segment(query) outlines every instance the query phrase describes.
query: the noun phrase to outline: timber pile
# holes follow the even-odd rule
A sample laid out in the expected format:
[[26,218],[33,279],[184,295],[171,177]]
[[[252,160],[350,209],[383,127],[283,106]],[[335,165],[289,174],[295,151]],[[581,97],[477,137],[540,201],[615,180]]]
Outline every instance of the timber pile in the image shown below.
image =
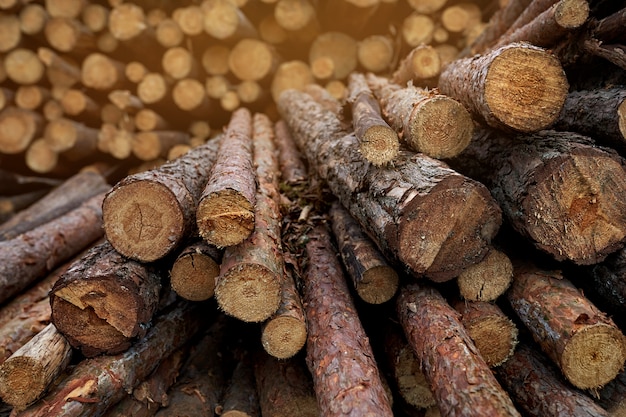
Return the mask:
[[0,0],[0,416],[279,416],[283,415],[324,416],[626,416],[626,152],[626,8],[612,0],[230,0],[174,1]]

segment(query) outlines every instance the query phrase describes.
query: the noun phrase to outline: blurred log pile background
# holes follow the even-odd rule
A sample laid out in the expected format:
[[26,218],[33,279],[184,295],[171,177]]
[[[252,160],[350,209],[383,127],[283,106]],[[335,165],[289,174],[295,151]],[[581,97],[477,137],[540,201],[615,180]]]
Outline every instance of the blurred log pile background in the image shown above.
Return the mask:
[[0,416],[569,416],[626,416],[626,71],[626,3],[611,0],[0,0]]

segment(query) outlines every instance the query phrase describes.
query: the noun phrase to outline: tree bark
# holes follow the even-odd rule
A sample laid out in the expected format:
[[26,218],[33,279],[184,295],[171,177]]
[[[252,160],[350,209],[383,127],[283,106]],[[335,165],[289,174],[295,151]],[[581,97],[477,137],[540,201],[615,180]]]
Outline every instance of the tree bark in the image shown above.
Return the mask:
[[343,207],[340,202],[334,201],[330,209],[331,225],[345,267],[359,297],[370,304],[381,304],[391,299],[395,294],[399,285],[399,277],[395,270],[388,263],[370,238],[363,231],[358,223]]
[[441,63],[439,55],[432,45],[421,44],[410,51],[399,63],[391,77],[391,82],[398,85],[405,86],[410,80],[416,85],[420,85],[423,81],[435,78],[440,74],[441,68]]
[[495,128],[512,131],[531,132],[544,129],[551,125],[557,118],[565,100],[568,90],[568,84],[564,71],[556,57],[541,48],[523,42],[509,44],[493,51],[472,57],[459,59],[449,64],[440,74],[438,87],[442,93],[459,100],[470,112],[474,118]]
[[469,301],[494,301],[508,289],[512,281],[513,275],[513,266],[510,259],[505,253],[492,247],[482,260],[475,264],[471,265],[461,272],[457,278],[457,284],[462,298]]
[[552,364],[538,352],[523,344],[517,350],[512,357],[494,371],[520,409],[524,411],[528,416],[545,417],[555,416],[564,417],[602,417],[611,415],[583,393],[567,385]]
[[[107,241],[90,250],[87,254],[73,264],[54,285],[50,293],[50,302],[52,309],[52,320],[60,332],[64,334],[73,346],[89,357],[103,353],[112,354],[118,353],[128,348],[134,338],[142,337],[158,307],[163,271],[156,265],[144,264],[122,257]],[[111,333],[113,337],[107,337]]]
[[8,155],[18,154],[26,150],[31,142],[41,134],[43,127],[43,117],[37,112],[10,106],[3,109],[0,113],[0,152]]
[[289,131],[287,124],[283,119],[276,122],[274,127],[275,133],[274,141],[278,151],[278,158],[281,174],[281,180],[287,184],[298,184],[303,182],[307,177],[307,171],[300,154]]
[[520,416],[508,395],[499,384],[480,354],[461,322],[459,315],[446,301],[436,289],[411,283],[401,290],[396,304],[398,317],[401,323],[408,341],[413,348],[432,391],[442,416]]
[[245,240],[253,232],[255,221],[254,207],[255,203],[255,175],[252,163],[252,124],[250,111],[242,108],[233,113],[223,140],[220,145],[214,167],[200,198],[196,214],[198,228],[201,236],[208,242],[220,248],[235,245]]
[[260,408],[256,388],[253,363],[246,353],[236,364],[229,381],[228,385],[220,402],[216,409],[216,414],[225,417],[261,417]]
[[74,255],[102,235],[101,225],[102,219],[101,205],[104,197],[104,193],[100,193],[82,203],[81,205],[61,216],[30,231],[26,232],[11,240],[0,242],[0,303],[4,302],[23,290],[31,284]]
[[[17,213],[27,209],[48,193],[48,190],[42,189],[9,196],[4,196],[0,197],[0,230],[2,230],[2,226],[16,216]],[[0,237],[2,234],[0,231]],[[1,236],[0,240],[2,240]]]
[[393,161],[399,149],[398,134],[382,119],[380,105],[374,96],[368,85],[364,75],[359,73],[352,73],[349,77],[349,86],[348,101],[351,105],[353,126],[356,136],[360,142],[360,151],[364,158],[376,165],[381,165]]
[[597,147],[589,138],[569,132],[557,132],[549,130],[525,135],[512,136],[489,130],[482,130],[475,135],[469,147],[451,165],[461,172],[482,182],[489,187],[493,196],[499,203],[505,216],[516,231],[527,238],[538,248],[559,260],[568,260],[580,265],[594,264],[601,261],[609,254],[623,246],[626,235],[626,207],[622,196],[626,189],[626,179],[623,159],[610,150]]
[[202,241],[194,241],[188,245],[179,253],[174,262],[170,271],[170,284],[179,296],[191,301],[201,301],[209,299],[214,295],[215,285],[215,279],[219,274],[222,252],[214,246]]
[[3,169],[0,169],[0,194],[5,195],[13,195],[36,190],[47,189],[49,190],[61,184],[64,181],[60,179],[23,175]]
[[370,345],[358,316],[343,275],[341,266],[335,254],[328,230],[321,225],[309,232],[306,247],[309,265],[304,276],[304,303],[308,321],[307,354],[307,365],[313,377],[314,386],[321,414],[327,416],[389,416],[393,414],[380,378],[379,370]]
[[564,376],[575,386],[582,389],[593,389],[602,387],[618,375],[626,360],[626,338],[609,317],[594,305],[568,280],[562,277],[559,271],[552,272],[540,270],[529,265],[524,265],[516,271],[513,283],[507,294],[510,304],[546,355],[560,368]]
[[107,195],[103,203],[103,218],[105,234],[114,248],[124,256],[144,262],[156,261],[174,250],[195,228],[195,215],[199,199],[210,173],[216,157],[219,140],[214,140],[193,150],[181,157],[149,171],[130,175],[117,183]]
[[383,115],[390,125],[400,136],[410,149],[416,152],[420,152],[437,159],[451,158],[457,155],[469,144],[474,128],[474,124],[469,113],[458,101],[436,92],[408,85],[404,87],[391,83],[386,79],[368,74],[368,82],[381,104]]
[[281,114],[290,126],[295,141],[305,153],[310,165],[329,184],[330,188],[350,213],[369,234],[386,257],[400,263],[413,273],[441,281],[454,278],[465,268],[481,259],[501,224],[500,210],[484,186],[459,174],[440,162],[424,155],[401,151],[392,167],[376,167],[364,160],[358,151],[358,139],[342,130],[341,123],[334,114],[324,111],[319,105],[302,93],[290,91],[283,94],[279,103]]

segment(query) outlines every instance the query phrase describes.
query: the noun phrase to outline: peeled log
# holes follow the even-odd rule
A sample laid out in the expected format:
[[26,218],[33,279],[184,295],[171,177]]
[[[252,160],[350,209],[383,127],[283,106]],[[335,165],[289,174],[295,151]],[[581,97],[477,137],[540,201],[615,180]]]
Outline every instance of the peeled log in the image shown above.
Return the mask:
[[468,266],[480,260],[485,254],[501,223],[500,209],[483,185],[459,174],[440,161],[407,151],[400,151],[392,167],[376,167],[360,156],[358,140],[354,135],[345,133],[337,116],[327,111],[305,94],[293,90],[283,93],[278,108],[290,127],[295,141],[305,154],[311,166],[325,180],[343,205],[368,233],[387,257],[399,261],[413,273],[441,281],[452,279]]

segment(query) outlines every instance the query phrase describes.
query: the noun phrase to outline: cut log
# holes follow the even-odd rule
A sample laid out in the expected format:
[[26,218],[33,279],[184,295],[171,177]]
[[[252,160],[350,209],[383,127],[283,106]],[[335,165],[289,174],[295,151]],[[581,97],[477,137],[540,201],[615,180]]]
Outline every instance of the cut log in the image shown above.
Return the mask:
[[189,143],[190,137],[188,133],[176,130],[168,131],[145,131],[134,133],[132,141],[132,153],[138,159],[144,161],[150,161],[162,157],[166,157],[170,149],[176,145]]
[[209,299],[214,295],[215,285],[215,279],[219,274],[222,252],[215,247],[203,241],[194,242],[185,247],[177,256],[172,266],[170,273],[170,284],[173,290],[180,296],[191,301],[201,301]]
[[526,6],[500,37],[501,38],[505,37],[529,23],[542,13],[558,2],[560,0],[532,0]]
[[305,62],[298,60],[294,60],[281,63],[274,74],[270,88],[272,97],[275,102],[278,102],[280,94],[285,90],[292,89],[302,90],[306,85],[314,83],[315,81],[310,68]]
[[316,417],[320,415],[312,385],[311,375],[306,368],[304,361],[297,357],[286,360],[279,360],[269,355],[258,355],[255,365],[255,377],[262,417],[271,417],[287,416]]
[[55,151],[45,139],[39,138],[32,141],[24,155],[24,159],[26,166],[34,172],[41,174],[52,173],[58,166],[59,152]]
[[67,58],[59,55],[51,49],[43,47],[37,49],[37,54],[42,63],[46,66],[46,75],[51,84],[57,86],[64,86],[69,88],[82,80],[81,67],[73,61]]
[[45,66],[38,56],[33,50],[25,48],[14,48],[4,56],[4,68],[9,79],[17,84],[27,85],[36,84],[43,78],[45,71]]
[[136,92],[138,97],[146,104],[152,104],[160,102],[166,97],[170,88],[170,84],[166,81],[164,76],[159,73],[151,72],[146,74],[138,84]]
[[367,71],[375,73],[380,73],[390,69],[393,65],[396,51],[393,41],[390,37],[382,35],[371,35],[359,41],[357,45],[357,59],[359,64]]
[[305,153],[310,165],[329,185],[332,191],[371,237],[387,258],[399,262],[411,272],[441,281],[454,278],[464,269],[482,258],[501,224],[500,209],[483,185],[459,174],[440,162],[424,155],[401,151],[394,163],[394,168],[376,167],[364,160],[358,151],[358,141],[355,136],[344,132],[337,116],[325,110],[305,94],[292,90],[282,94],[278,109],[290,127],[294,140]]
[[284,120],[280,120],[275,123],[274,129],[275,133],[274,141],[278,152],[278,158],[281,174],[281,180],[288,184],[297,184],[303,182],[307,176],[307,172],[300,154],[294,142],[288,127]]
[[514,280],[507,297],[512,307],[546,355],[560,368],[564,376],[575,386],[582,389],[593,389],[602,387],[618,375],[626,360],[626,338],[609,317],[594,305],[568,280],[562,277],[560,271],[544,271],[529,265],[523,265],[516,269]]
[[482,182],[489,187],[513,228],[532,242],[538,248],[559,260],[567,259],[579,265],[593,264],[602,261],[605,257],[623,246],[626,235],[626,220],[623,194],[626,190],[626,179],[623,159],[613,151],[597,147],[591,139],[571,132],[559,132],[548,130],[531,134],[511,136],[491,130],[481,130],[475,134],[470,145],[451,165],[459,171]]
[[254,169],[252,163],[252,123],[250,111],[242,108],[232,114],[224,139],[220,144],[215,165],[199,200],[196,216],[197,225],[200,235],[209,243],[221,248],[238,244],[245,240],[252,232],[254,228],[255,216],[254,210],[256,189]]
[[412,9],[419,13],[426,14],[431,14],[436,12],[443,8],[447,1],[448,0],[407,0],[407,2]]
[[169,126],[168,122],[160,115],[154,111],[145,107],[144,109],[138,111],[134,118],[135,127],[140,131],[144,131],[167,130]]
[[178,25],[183,33],[188,36],[196,36],[202,34],[204,30],[203,14],[200,6],[191,4],[184,7],[180,7],[174,10],[172,14],[172,18]]
[[256,385],[252,360],[247,354],[243,354],[235,366],[223,396],[219,405],[214,409],[217,415],[225,417],[261,417],[259,402],[257,394]]
[[234,45],[230,52],[228,60],[229,68],[232,74],[242,81],[250,80],[253,81],[260,81],[268,78],[276,69],[279,59],[272,46],[260,40],[254,39],[242,39]]
[[401,289],[397,302],[397,314],[408,341],[422,365],[422,370],[429,384],[442,415],[449,416],[520,416],[510,398],[498,382],[480,354],[460,320],[460,316],[446,301],[437,290],[431,287],[410,284]]
[[4,401],[13,406],[15,411],[18,412],[38,399],[52,382],[68,365],[72,356],[72,350],[70,344],[56,329],[52,323],[41,331],[0,365],[0,396]]
[[96,43],[96,38],[92,31],[79,21],[73,18],[61,17],[53,17],[47,20],[44,30],[44,33],[48,44],[58,51],[66,53],[72,53],[81,56],[90,53],[95,49]]
[[478,25],[481,20],[481,9],[477,4],[469,2],[462,2],[464,1],[445,7],[441,14],[440,20],[444,29],[451,33],[466,33],[472,29],[472,27]]
[[364,75],[359,73],[352,73],[349,77],[349,85],[348,102],[351,104],[353,128],[356,136],[360,142],[360,151],[364,158],[376,165],[381,165],[393,161],[399,149],[399,145],[398,134],[382,119],[380,105],[374,96],[368,85]]
[[199,198],[205,185],[216,157],[219,141],[215,140],[193,150],[181,157],[152,170],[131,175],[118,182],[107,195],[103,203],[103,223],[105,234],[115,249],[123,255],[133,259],[150,262],[162,258],[172,251],[189,235],[195,226],[195,214]]
[[104,193],[100,193],[89,199],[76,208],[63,215],[30,231],[26,232],[11,240],[0,242],[0,259],[0,303],[9,299],[43,276],[61,263],[67,260],[102,235],[102,213],[101,206]]
[[483,301],[459,301],[453,304],[455,308],[461,315],[461,322],[483,358],[489,367],[492,368],[499,366],[507,361],[513,354],[517,345],[518,330],[516,326],[496,304]]
[[20,87],[16,90],[14,100],[17,107],[28,110],[36,110],[43,106],[46,101],[50,99],[50,91],[48,88],[37,85],[25,85]]
[[191,78],[185,78],[177,81],[174,85],[171,92],[172,100],[177,107],[185,112],[190,113],[197,117],[202,117],[209,113],[210,103],[204,85],[198,80]]
[[526,43],[512,43],[482,55],[459,59],[449,64],[440,74],[438,86],[442,93],[459,100],[471,113],[476,119],[498,129],[532,132],[547,128],[555,121],[560,112],[568,92],[568,83],[563,69],[557,58],[545,50]]
[[208,0],[201,3],[203,18],[204,31],[214,38],[223,41],[235,42],[244,38],[257,38],[256,30],[244,13],[232,2],[228,0]]
[[460,273],[457,279],[457,284],[462,298],[469,301],[494,301],[508,289],[512,281],[513,275],[513,266],[510,259],[505,253],[492,247],[482,260],[470,266]]
[[81,12],[81,19],[85,26],[94,33],[104,31],[107,27],[110,9],[104,5],[91,3],[89,4],[85,4]]
[[324,57],[329,57],[333,62],[333,78],[338,79],[344,79],[353,71],[357,68],[357,43],[355,39],[344,32],[333,31],[326,32],[318,36],[312,43],[309,49],[309,63],[313,63],[317,58]]
[[527,345],[521,345],[517,350],[514,355],[495,371],[498,378],[509,393],[519,408],[529,416],[544,417],[554,416],[565,417],[584,417],[589,416],[608,417],[610,414],[595,403],[590,397],[566,384],[562,379],[558,370],[543,355]]
[[65,335],[74,348],[80,349],[85,356],[91,357],[102,353],[115,354],[127,349],[130,345],[132,339],[143,336],[158,306],[164,272],[155,265],[141,263],[122,257],[107,241],[93,248],[66,271],[55,284],[50,293],[50,302],[52,309],[52,321],[60,332]]
[[389,264],[369,237],[364,233],[356,220],[343,208],[339,202],[335,200],[330,209],[330,213],[332,228],[345,267],[360,298],[371,304],[381,304],[391,299],[395,294],[399,285],[399,277],[395,270]]
[[185,34],[177,22],[171,18],[166,18],[159,22],[155,29],[155,37],[159,44],[165,48],[173,48],[179,46],[185,38]]
[[204,69],[209,76],[220,75],[226,75],[229,71],[229,63],[228,65],[230,50],[227,46],[219,44],[215,44],[207,47],[203,52],[201,62]]
[[326,416],[359,415],[393,416],[392,412],[369,341],[362,326],[349,292],[342,269],[333,249],[329,231],[324,226],[317,226],[309,233],[306,248],[309,263],[304,275],[304,304],[308,322],[307,352],[306,361],[313,378],[315,392],[321,414]]
[[435,25],[433,18],[430,16],[414,12],[406,16],[402,21],[401,32],[402,38],[408,47],[415,48],[422,44],[429,44],[432,42]]
[[18,17],[14,15],[4,14],[0,17],[0,23],[2,30],[0,33],[0,52],[5,53],[10,51],[18,47],[22,40],[22,33],[20,29],[20,21]]
[[31,142],[41,134],[43,129],[43,117],[37,112],[32,111],[11,106],[3,109],[0,113],[0,152],[7,154],[18,154],[27,149]]
[[438,52],[433,46],[421,44],[410,51],[400,62],[398,66],[392,75],[391,80],[394,84],[405,85],[411,80],[415,85],[420,85],[424,80],[428,80],[437,77],[440,73],[442,65]]
[[37,190],[9,196],[4,196],[0,197],[0,230],[2,230],[2,226],[19,212],[27,208],[42,198],[49,191],[44,189],[42,190]]
[[474,128],[474,123],[471,116],[461,103],[450,97],[440,94],[435,90],[428,90],[408,85],[404,87],[389,82],[383,78],[368,74],[367,80],[372,90],[379,100],[381,105],[383,115],[390,125],[400,136],[407,146],[416,152],[420,152],[437,159],[451,158],[461,153],[470,142]]
[[17,214],[10,220],[0,225],[0,240],[6,240],[14,238],[20,234],[33,229],[47,222],[72,210],[89,198],[97,194],[100,194],[109,190],[110,186],[102,175],[92,172],[86,172],[82,173],[78,173],[63,181],[63,183],[53,189],[44,197],[26,209]]
[[100,114],[101,108],[99,104],[92,98],[79,89],[72,88],[66,90],[60,100],[60,103],[65,115],[71,116],[86,123],[100,121]]
[[66,117],[62,117],[47,123],[43,136],[52,149],[58,152],[64,152],[76,148],[86,147],[91,148],[95,147],[98,136],[98,130],[94,128],[89,127],[82,123]]
[[[252,165],[256,167],[256,180],[258,184],[253,212],[254,228],[246,239],[238,244],[226,248],[220,270],[220,275],[216,281],[215,297],[221,309],[230,315],[247,322],[258,322],[265,321],[278,310],[281,300],[281,289],[283,285],[283,259],[281,247],[281,226],[282,218],[279,205],[278,179],[279,169],[273,139],[272,123],[265,115],[255,114],[253,121],[251,146],[254,150]],[[236,210],[227,210],[229,214],[241,212],[240,203]]]
[[197,78],[199,72],[198,63],[191,52],[186,48],[182,46],[174,46],[167,49],[163,55],[161,61],[161,65],[165,74],[177,80],[188,78]]
[[125,72],[125,65],[118,61],[114,60],[108,56],[98,52],[92,52],[82,61],[81,72],[81,83],[87,87],[97,90],[104,90],[123,89],[126,83]]
[[140,340],[124,353],[117,355],[106,355],[81,361],[72,372],[48,393],[44,398],[22,412],[21,417],[47,416],[45,417],[62,416],[101,415],[110,407],[119,401],[131,390],[147,377],[158,365],[166,357],[186,343],[201,329],[206,320],[201,317],[208,312],[205,305],[199,304],[192,305],[184,303],[178,303],[172,308],[160,315],[144,338]]

